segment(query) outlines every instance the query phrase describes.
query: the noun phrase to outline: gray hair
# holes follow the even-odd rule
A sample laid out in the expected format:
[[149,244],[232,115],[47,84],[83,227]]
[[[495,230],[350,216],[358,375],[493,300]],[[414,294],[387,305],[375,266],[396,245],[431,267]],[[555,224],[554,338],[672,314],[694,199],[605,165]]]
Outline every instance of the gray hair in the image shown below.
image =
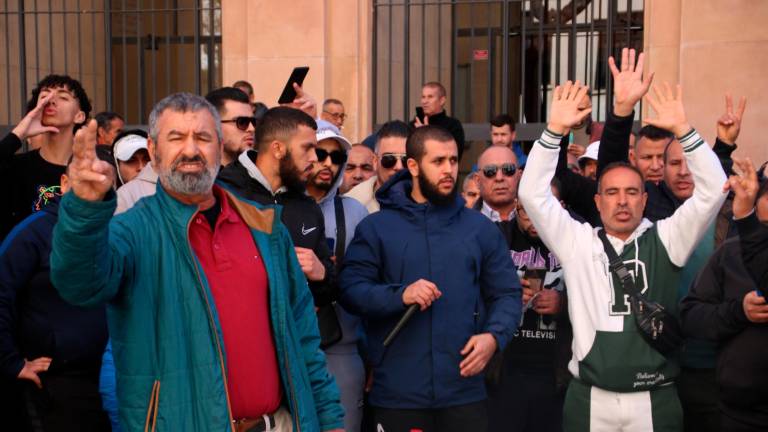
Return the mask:
[[476,171],[467,175],[464,179],[462,185],[462,191],[466,190],[470,182],[474,181],[478,181],[478,172]]
[[149,116],[149,135],[153,142],[157,144],[159,132],[158,127],[158,122],[160,117],[165,111],[169,109],[176,112],[195,112],[205,109],[214,117],[216,134],[219,142],[223,142],[223,137],[220,116],[216,108],[203,97],[189,93],[180,92],[172,94],[159,101],[153,108]]

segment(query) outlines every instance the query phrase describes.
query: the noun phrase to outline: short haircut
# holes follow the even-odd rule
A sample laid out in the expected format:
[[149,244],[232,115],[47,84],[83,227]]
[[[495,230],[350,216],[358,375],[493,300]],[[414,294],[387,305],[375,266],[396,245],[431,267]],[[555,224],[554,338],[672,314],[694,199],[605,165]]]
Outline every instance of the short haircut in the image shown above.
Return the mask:
[[267,105],[261,102],[256,102],[252,105],[253,107],[254,118],[260,119],[266,113],[268,109]]
[[375,153],[378,154],[379,148],[379,144],[382,139],[392,137],[408,139],[411,133],[411,129],[408,124],[400,120],[393,120],[384,124],[375,135],[376,135]]
[[206,94],[205,99],[213,105],[218,110],[219,114],[223,114],[226,101],[233,101],[246,104],[250,104],[250,101],[247,95],[239,89],[234,87],[222,87],[213,90]]
[[504,125],[508,125],[511,131],[515,131],[515,121],[509,114],[503,113],[505,114],[500,114],[494,117],[490,122],[491,126],[496,127],[503,127]]
[[247,89],[247,96],[249,96],[253,95],[254,91],[253,87],[248,81],[242,80],[238,80],[231,86],[235,88],[243,87]]
[[436,81],[431,81],[424,84],[423,87],[427,87],[436,88],[438,91],[438,96],[443,97],[447,96],[447,93],[445,87],[440,83]]
[[645,180],[643,176],[641,171],[636,167],[625,162],[620,161],[610,163],[603,169],[598,178],[597,185],[597,193],[602,194],[601,184],[604,176],[611,171],[624,168],[636,173],[640,180],[641,188],[641,192],[645,192]]
[[105,112],[100,112],[95,115],[94,118],[97,122],[98,128],[109,130],[111,122],[116,119],[124,120],[120,115],[114,112],[104,111]]
[[428,125],[416,129],[408,138],[406,142],[406,154],[407,158],[415,160],[420,163],[425,153],[425,144],[427,140],[433,140],[441,142],[447,142],[451,141],[455,142],[455,138],[444,128],[437,126]]
[[66,75],[58,75],[52,74],[43,78],[32,91],[31,99],[28,101],[27,112],[31,111],[37,104],[39,95],[43,89],[52,88],[63,87],[73,93],[78,102],[80,109],[85,115],[85,120],[79,124],[75,124],[73,131],[74,132],[87,123],[92,107],[87,95],[80,82]]
[[219,113],[213,105],[201,96],[182,92],[169,95],[158,102],[153,108],[149,116],[149,136],[153,142],[157,143],[159,134],[158,123],[160,116],[167,110],[181,113],[190,112],[195,112],[203,110],[207,110],[212,116],[215,122],[215,130],[220,143],[223,139],[220,117]]
[[644,138],[654,141],[662,140],[667,139],[671,139],[675,138],[673,133],[655,126],[650,125],[646,125],[639,130],[636,137],[637,141]]
[[340,100],[333,98],[329,98],[324,100],[322,107],[324,108],[331,104],[334,104],[343,106],[343,104]]
[[317,131],[317,124],[315,120],[303,111],[288,107],[279,106],[267,110],[261,119],[255,133],[255,141],[256,145],[259,150],[265,150],[271,142],[276,140],[281,141],[287,141],[297,130],[301,126],[305,126]]

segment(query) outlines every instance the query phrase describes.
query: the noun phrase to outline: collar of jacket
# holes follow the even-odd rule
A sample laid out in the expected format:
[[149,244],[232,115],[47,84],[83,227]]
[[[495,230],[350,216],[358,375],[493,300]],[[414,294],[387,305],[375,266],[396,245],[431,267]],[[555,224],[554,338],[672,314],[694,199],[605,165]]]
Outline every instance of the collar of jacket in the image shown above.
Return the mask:
[[[274,228],[276,221],[279,221],[279,208],[261,205],[255,202],[246,200],[238,196],[224,183],[217,181],[213,187],[221,188],[225,194],[230,205],[246,223],[249,227],[266,233],[271,234]],[[162,208],[167,209],[167,214],[174,222],[186,227],[189,222],[198,210],[198,206],[183,203],[174,198],[165,191],[161,183],[158,180],[156,192],[157,198]]]
[[375,195],[380,204],[382,209],[388,208],[393,210],[400,211],[412,216],[428,212],[444,219],[450,218],[465,208],[463,198],[457,193],[455,199],[452,204],[444,206],[436,206],[429,203],[416,203],[411,196],[413,181],[409,171],[404,169],[394,175],[383,185],[379,189]]

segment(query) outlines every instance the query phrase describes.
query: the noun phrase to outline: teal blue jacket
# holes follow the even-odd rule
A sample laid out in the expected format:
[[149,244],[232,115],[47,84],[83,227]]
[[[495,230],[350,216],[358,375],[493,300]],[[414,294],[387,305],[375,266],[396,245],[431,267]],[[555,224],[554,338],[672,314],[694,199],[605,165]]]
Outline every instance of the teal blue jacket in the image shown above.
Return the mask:
[[[188,237],[188,228],[198,208],[180,202],[168,195],[158,182],[157,194],[140,200],[130,211],[111,218],[116,206],[115,196],[98,202],[83,201],[70,192],[63,197],[50,260],[52,281],[64,299],[76,305],[89,306],[108,303],[108,322],[116,368],[120,421],[124,431],[148,430],[171,431],[234,431],[226,383],[225,349],[213,298],[200,263],[193,253]],[[319,348],[320,341],[311,293],[297,260],[287,230],[280,222],[279,207],[263,206],[240,198],[225,190],[229,202],[250,228],[253,238],[261,253],[269,280],[269,308],[285,403],[291,413],[296,431],[312,432],[343,427],[343,414],[336,385],[326,368],[325,356]]]

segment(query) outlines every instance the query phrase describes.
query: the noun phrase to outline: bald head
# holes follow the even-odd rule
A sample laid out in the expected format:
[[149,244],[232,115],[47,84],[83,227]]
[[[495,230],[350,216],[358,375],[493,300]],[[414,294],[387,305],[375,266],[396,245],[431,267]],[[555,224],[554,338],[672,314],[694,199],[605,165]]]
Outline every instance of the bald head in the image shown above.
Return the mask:
[[503,214],[507,213],[513,209],[517,193],[517,189],[521,173],[517,163],[517,158],[513,151],[507,147],[499,146],[491,146],[484,151],[478,159],[479,179],[481,198],[493,209]]
[[483,164],[492,163],[513,163],[517,167],[517,158],[514,152],[510,148],[502,146],[491,146],[482,152],[478,159],[478,166],[482,169]]

